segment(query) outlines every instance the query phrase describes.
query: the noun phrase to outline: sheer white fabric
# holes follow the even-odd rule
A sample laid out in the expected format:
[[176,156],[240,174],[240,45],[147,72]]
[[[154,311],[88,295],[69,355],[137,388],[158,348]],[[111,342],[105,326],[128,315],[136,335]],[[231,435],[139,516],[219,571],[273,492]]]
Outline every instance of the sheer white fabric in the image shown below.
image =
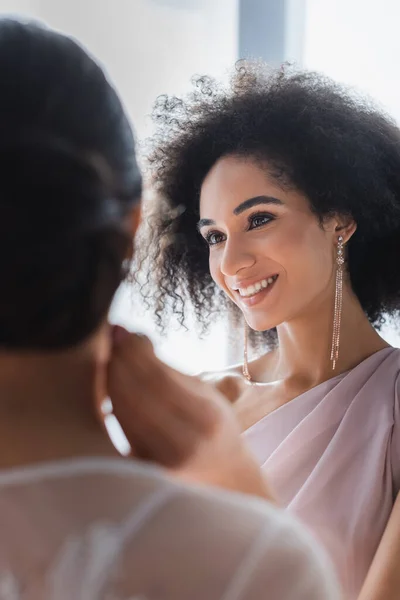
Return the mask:
[[83,459],[0,472],[0,600],[156,600],[335,600],[339,599],[329,566],[315,543],[290,516],[263,502],[236,494],[181,486],[164,476],[161,470],[125,459]]

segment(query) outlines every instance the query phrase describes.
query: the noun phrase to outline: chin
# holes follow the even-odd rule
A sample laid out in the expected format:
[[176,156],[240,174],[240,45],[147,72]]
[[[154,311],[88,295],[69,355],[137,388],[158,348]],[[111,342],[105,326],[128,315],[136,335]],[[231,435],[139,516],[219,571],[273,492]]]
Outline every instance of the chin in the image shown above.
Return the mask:
[[245,315],[245,319],[249,327],[253,330],[257,332],[262,332],[274,329],[279,325],[282,321],[277,320],[268,318],[269,319],[263,318],[251,318],[251,315]]

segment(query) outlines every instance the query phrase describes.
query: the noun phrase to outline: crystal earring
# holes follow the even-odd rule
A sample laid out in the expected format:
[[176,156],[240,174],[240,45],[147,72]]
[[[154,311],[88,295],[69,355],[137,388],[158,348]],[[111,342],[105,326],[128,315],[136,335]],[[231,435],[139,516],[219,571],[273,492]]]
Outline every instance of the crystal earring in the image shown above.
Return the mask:
[[339,357],[342,309],[343,299],[343,273],[344,269],[343,267],[345,260],[344,261],[343,242],[343,237],[339,236],[337,245],[336,264],[335,298],[334,308],[333,329],[332,339],[331,356],[330,358],[332,366],[332,370],[334,371]]
[[249,374],[248,361],[248,326],[246,322],[246,320],[244,320],[244,342],[243,361],[243,365],[242,372],[245,379],[250,383],[252,383],[252,379],[250,373]]

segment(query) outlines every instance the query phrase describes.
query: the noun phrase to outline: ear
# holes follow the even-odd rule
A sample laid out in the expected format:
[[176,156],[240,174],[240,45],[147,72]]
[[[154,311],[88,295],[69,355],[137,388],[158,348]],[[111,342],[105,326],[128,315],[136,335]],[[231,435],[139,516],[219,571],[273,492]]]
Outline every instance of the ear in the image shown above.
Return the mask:
[[335,234],[338,236],[342,236],[344,245],[345,243],[346,245],[354,234],[357,228],[357,224],[351,216],[342,215],[337,217],[337,223],[335,227]]

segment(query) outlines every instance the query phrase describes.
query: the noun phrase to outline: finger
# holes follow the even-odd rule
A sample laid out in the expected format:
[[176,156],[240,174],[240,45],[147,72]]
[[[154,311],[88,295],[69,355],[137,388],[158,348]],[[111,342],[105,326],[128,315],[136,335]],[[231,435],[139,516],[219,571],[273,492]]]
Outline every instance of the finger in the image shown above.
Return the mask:
[[[216,421],[217,411],[215,405],[207,399],[206,395],[202,395],[198,391],[204,389],[204,385],[196,378],[183,375],[161,362],[154,354],[151,343],[141,339],[135,334],[130,334],[123,330],[118,347],[119,352],[113,356],[111,364],[120,359],[129,369],[131,376],[136,378],[136,385],[140,384],[144,388],[149,385],[149,392],[153,393],[155,397],[159,395],[161,400],[180,413],[182,419],[197,430],[207,432],[212,428]],[[132,394],[135,389],[131,386]]]
[[129,348],[133,351],[137,351],[140,349],[143,351],[154,353],[152,341],[145,335],[141,333],[131,333],[126,329],[119,325],[113,325],[112,332],[113,349],[117,351],[122,348]]
[[[114,375],[125,382],[124,389],[116,393],[110,384],[110,392],[114,408],[114,413],[125,430],[129,431],[129,438],[139,433],[144,435],[147,430],[163,439],[168,437],[186,446],[190,445],[190,440],[195,436],[197,427],[194,419],[187,419],[185,411],[177,409],[176,405],[168,400],[175,392],[164,385],[164,398],[156,386],[153,390],[147,381],[143,382],[140,377],[136,377],[121,363],[119,372]],[[134,389],[134,392],[129,392],[128,389]],[[141,432],[137,431],[140,426]]]
[[220,415],[219,407],[214,400],[214,394],[212,388],[208,386],[205,387],[199,379],[187,376],[183,376],[175,371],[171,370],[170,375],[179,390],[175,397],[177,405],[177,409],[182,411],[182,417],[186,420],[193,421],[197,431],[208,435],[212,434],[219,421]]
[[[124,363],[114,364],[114,371],[111,375],[109,391],[114,408],[114,413],[135,453],[141,458],[154,460],[166,466],[179,465],[187,456],[191,454],[196,443],[196,435],[190,425],[183,420],[181,415],[165,402],[161,401],[157,390],[155,395],[148,385],[143,386],[138,378],[134,377]],[[125,392],[118,383],[116,391],[112,381],[124,382],[124,389],[135,387],[135,394]]]

